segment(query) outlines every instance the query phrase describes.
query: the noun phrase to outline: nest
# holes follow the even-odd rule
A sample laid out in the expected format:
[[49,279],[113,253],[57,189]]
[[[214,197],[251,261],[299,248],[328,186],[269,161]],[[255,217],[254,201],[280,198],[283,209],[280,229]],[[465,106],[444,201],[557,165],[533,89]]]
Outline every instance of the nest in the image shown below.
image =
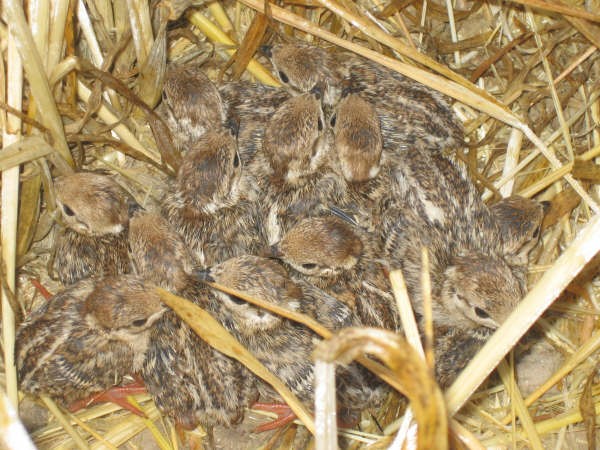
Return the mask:
[[[542,229],[542,244],[530,255],[528,296],[447,391],[444,400],[431,388],[427,401],[445,403],[454,447],[540,448],[561,445],[565,448],[593,448],[597,441],[595,412],[600,406],[596,376],[597,352],[600,342],[596,318],[600,310],[594,257],[600,244],[597,158],[600,154],[597,49],[600,45],[600,20],[593,1],[584,7],[543,0],[522,0],[502,4],[464,1],[451,2],[302,0],[272,4],[255,0],[201,4],[131,0],[111,3],[41,2],[28,4],[28,24],[20,2],[6,1],[0,25],[4,82],[0,91],[0,120],[5,130],[0,165],[2,172],[2,323],[6,394],[15,403],[18,397],[13,358],[15,322],[42,299],[30,283],[33,278],[51,291],[60,290],[45,274],[53,212],[52,178],[73,166],[108,170],[121,176],[140,201],[156,199],[169,168],[168,143],[152,110],[159,101],[164,70],[172,62],[203,61],[212,79],[247,79],[276,85],[266,61],[255,50],[273,34],[354,51],[454,98],[470,145],[456,151],[456,157],[465,161],[484,198],[491,202],[513,193],[551,202]],[[41,448],[142,446],[177,448],[175,431],[163,420],[146,395],[135,398],[148,419],[134,416],[111,405],[94,406],[74,415],[62,412],[48,398],[42,401],[49,414],[40,420],[30,437]],[[398,399],[390,399],[376,414],[381,423],[362,432],[344,432],[346,445],[357,447],[371,443],[384,448],[393,441],[402,422]],[[401,340],[354,329],[392,371],[390,383],[407,391],[416,372],[400,370],[407,355]],[[318,355],[319,380],[326,385],[322,403],[331,393],[331,362],[341,353],[361,354],[352,332],[325,342]],[[533,324],[541,336],[529,367],[525,356],[517,372],[511,350]],[[247,435],[224,446],[292,445],[293,437],[287,432],[248,440]],[[445,442],[444,419],[412,403],[421,430],[433,425]],[[24,448],[10,443],[8,426],[20,426],[15,416],[0,425],[7,448]],[[324,449],[336,445],[327,426],[318,439]],[[397,298],[405,303],[401,281],[394,274],[392,281]],[[35,428],[30,406],[20,405],[30,428]],[[1,397],[0,410],[6,418],[10,415],[9,403]],[[180,299],[172,299],[174,308],[186,308]],[[199,430],[193,439],[203,442]]]

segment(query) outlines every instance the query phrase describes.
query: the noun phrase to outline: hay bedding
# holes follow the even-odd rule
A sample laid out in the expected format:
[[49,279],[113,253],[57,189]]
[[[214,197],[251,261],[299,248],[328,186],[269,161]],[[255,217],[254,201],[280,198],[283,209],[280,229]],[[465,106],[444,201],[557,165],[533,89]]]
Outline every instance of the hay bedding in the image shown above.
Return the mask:
[[[448,408],[456,420],[452,427],[456,435],[478,437],[466,447],[591,448],[597,442],[595,413],[597,406],[596,351],[600,344],[595,323],[598,310],[596,263],[587,264],[600,245],[597,213],[599,136],[597,130],[600,29],[597,2],[575,5],[552,1],[526,0],[512,3],[480,2],[441,2],[309,1],[270,6],[269,18],[256,17],[252,8],[262,8],[263,2],[252,0],[209,4],[190,10],[167,28],[151,23],[158,17],[156,4],[132,2],[89,2],[77,12],[74,2],[32,3],[27,7],[30,32],[17,2],[5,2],[0,27],[3,56],[2,122],[5,129],[22,129],[25,141],[5,149],[0,158],[2,173],[2,243],[4,292],[16,289],[16,312],[28,311],[41,300],[29,281],[36,277],[53,293],[61,289],[45,275],[52,205],[49,173],[59,173],[71,159],[87,168],[103,168],[120,175],[139,200],[151,205],[160,198],[160,134],[151,133],[152,117],[106,79],[112,89],[101,91],[84,62],[89,61],[120,79],[147,103],[156,104],[165,61],[209,59],[205,66],[214,79],[223,75],[226,59],[238,45],[244,50],[224,76],[241,72],[266,29],[314,41],[312,35],[366,55],[458,99],[457,108],[471,146],[458,152],[489,202],[514,192],[552,202],[543,226],[542,243],[530,257],[530,296],[447,393]],[[159,423],[157,411],[143,397],[138,399],[151,420],[144,421],[107,404],[87,409],[69,421],[47,400],[42,408],[23,404],[22,417],[36,429],[31,434],[38,447],[84,447],[81,436],[93,446],[109,444],[148,448],[150,440],[162,448],[172,448],[173,431]],[[544,309],[558,298],[536,326],[542,336],[540,348],[530,349],[533,364],[520,366],[515,390],[512,358],[499,364],[500,377],[494,377],[476,394],[469,396]],[[2,304],[6,377],[2,378],[10,399],[17,399],[11,353],[14,331],[11,296],[4,295]],[[258,60],[251,62],[243,77],[273,82]],[[361,441],[390,443],[385,433],[373,427],[374,433],[349,441],[359,446]],[[188,4],[167,3],[173,20]],[[23,138],[4,133],[3,148]],[[217,445],[238,448],[240,441],[222,441],[217,433]],[[240,438],[252,448],[268,441],[266,436],[250,441]],[[20,76],[18,48],[25,62],[25,82]],[[289,447],[292,438],[286,435],[277,441]],[[77,67],[71,56],[80,56],[79,73],[72,70]],[[382,408],[395,417],[395,408]]]

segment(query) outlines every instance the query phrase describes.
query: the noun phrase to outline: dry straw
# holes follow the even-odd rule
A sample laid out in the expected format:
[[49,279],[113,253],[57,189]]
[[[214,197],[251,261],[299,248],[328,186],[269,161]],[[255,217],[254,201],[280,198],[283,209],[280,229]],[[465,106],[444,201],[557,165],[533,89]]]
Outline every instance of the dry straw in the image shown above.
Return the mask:
[[[82,75],[83,59],[120,80],[152,108],[159,99],[162,71],[172,60],[208,59],[207,70],[224,71],[227,59],[239,50],[230,72],[239,73],[247,60],[245,78],[275,86],[279,84],[254,49],[273,32],[360,54],[456,99],[471,147],[461,155],[475,179],[484,181],[486,201],[515,193],[553,202],[542,230],[544,249],[534,251],[530,293],[446,393],[450,430],[468,449],[489,446],[544,448],[554,444],[551,433],[557,433],[567,449],[572,447],[571,430],[592,432],[591,418],[600,408],[597,385],[589,382],[600,344],[596,320],[600,310],[595,274],[588,264],[599,248],[597,159],[600,155],[598,49],[600,45],[600,17],[592,9],[542,0],[516,0],[499,5],[479,2],[424,1],[314,0],[275,4],[254,0],[203,4],[186,0],[165,0],[158,6],[145,0],[109,1],[41,0],[29,3],[26,16],[20,1],[4,1],[0,38],[4,52],[0,64],[0,123],[3,129],[0,162],[2,181],[0,232],[2,251],[2,343],[7,397],[14,406],[18,399],[14,361],[15,318],[10,302],[15,291],[19,310],[28,309],[32,298],[25,273],[50,284],[43,267],[44,238],[50,224],[51,176],[68,172],[83,150],[88,155],[83,168],[110,167],[144,195],[157,196],[154,186],[161,185],[164,151],[150,132],[148,119],[121,94]],[[162,450],[178,448],[173,428],[161,428],[158,411],[146,397],[139,397],[148,420],[128,414],[108,405],[94,406],[74,415],[65,414],[46,398],[43,403],[53,416],[49,424],[32,434],[35,443],[44,448],[111,448],[123,445],[147,429]],[[514,366],[503,359],[533,324],[544,332],[543,340],[564,352],[564,361],[528,394],[521,393]],[[421,355],[419,335],[400,274],[392,272],[390,279],[400,309],[407,339]],[[401,445],[393,436],[401,425],[400,413],[384,421],[385,432],[340,432],[352,441]],[[397,370],[368,358],[360,351],[355,357],[398,390],[407,390]],[[200,332],[225,350],[244,353],[243,360],[277,385],[243,350],[213,326]],[[246,300],[302,323],[327,340],[333,334],[312,319],[276,309],[255,298]],[[317,394],[328,398],[316,416],[332,418],[332,363],[319,364],[329,385]],[[321,449],[337,445],[334,421],[318,422]],[[304,406],[286,393],[304,423],[314,431],[312,419]],[[166,12],[180,18],[179,34],[166,28]],[[493,377],[484,390],[475,391],[498,365],[501,384]],[[10,407],[1,406],[0,415],[15,423]],[[190,305],[163,294],[186,312]],[[288,431],[279,438],[290,446],[294,438]],[[560,297],[545,320],[536,320]],[[24,268],[17,268],[17,261],[30,261]],[[186,316],[198,328],[197,318]],[[404,428],[410,437],[410,419]],[[40,196],[42,183],[48,196]]]

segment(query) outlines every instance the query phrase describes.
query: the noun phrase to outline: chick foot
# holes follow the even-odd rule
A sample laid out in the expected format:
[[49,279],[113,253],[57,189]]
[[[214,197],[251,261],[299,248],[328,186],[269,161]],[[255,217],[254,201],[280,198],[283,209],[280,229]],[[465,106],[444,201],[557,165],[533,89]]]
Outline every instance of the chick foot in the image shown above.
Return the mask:
[[258,433],[273,430],[284,426],[294,421],[297,417],[296,415],[287,404],[275,403],[263,403],[257,402],[252,405],[251,408],[256,410],[270,412],[277,414],[277,419],[259,426],[253,432]]
[[147,393],[146,388],[140,380],[137,380],[129,384],[122,386],[116,386],[104,391],[92,395],[86,398],[71,403],[68,408],[70,412],[75,412],[86,407],[96,404],[106,402],[111,402],[141,417],[146,417],[146,415],[139,409],[131,404],[127,399],[128,396]]

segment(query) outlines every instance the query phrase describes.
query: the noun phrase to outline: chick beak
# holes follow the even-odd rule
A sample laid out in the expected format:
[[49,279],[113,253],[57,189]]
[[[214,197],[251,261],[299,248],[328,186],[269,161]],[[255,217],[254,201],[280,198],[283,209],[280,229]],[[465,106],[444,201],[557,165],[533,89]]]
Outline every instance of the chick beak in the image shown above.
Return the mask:
[[541,204],[543,209],[543,213],[546,214],[547,214],[551,207],[551,202],[549,201],[542,201],[540,202]]
[[279,243],[275,244],[274,244],[269,247],[269,256],[272,258],[283,258],[283,253],[279,247]]
[[215,282],[215,281],[211,274],[211,269],[209,268],[205,268],[207,269],[196,269],[193,271],[193,275],[197,280],[205,282]]
[[265,55],[266,57],[271,58],[272,56],[272,46],[268,45],[263,45],[259,47],[261,53]]

